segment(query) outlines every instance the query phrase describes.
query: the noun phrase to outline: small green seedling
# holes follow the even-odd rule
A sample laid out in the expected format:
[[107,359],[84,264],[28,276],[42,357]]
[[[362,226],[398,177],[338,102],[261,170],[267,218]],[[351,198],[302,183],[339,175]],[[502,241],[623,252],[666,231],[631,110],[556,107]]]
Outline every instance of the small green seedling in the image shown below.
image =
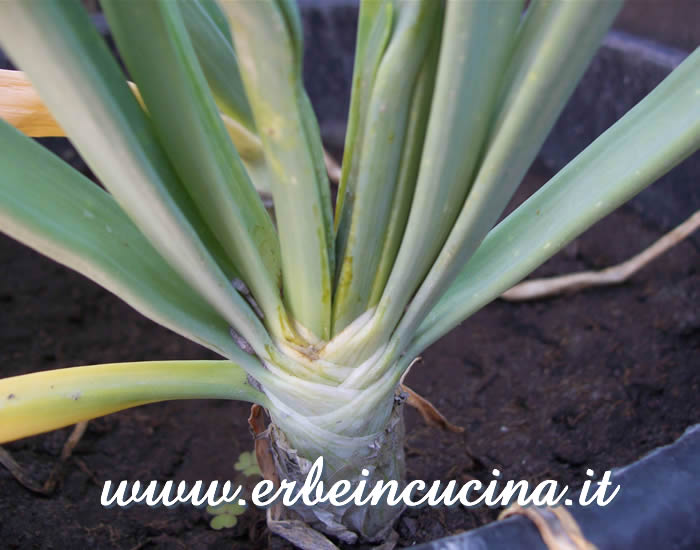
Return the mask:
[[248,451],[240,453],[238,460],[233,467],[247,477],[261,476],[261,472],[254,453]]
[[223,503],[216,506],[207,506],[206,510],[210,514],[214,516],[210,521],[210,525],[213,529],[217,530],[234,527],[238,522],[238,517],[245,513],[247,507],[234,502],[233,502],[231,503]]

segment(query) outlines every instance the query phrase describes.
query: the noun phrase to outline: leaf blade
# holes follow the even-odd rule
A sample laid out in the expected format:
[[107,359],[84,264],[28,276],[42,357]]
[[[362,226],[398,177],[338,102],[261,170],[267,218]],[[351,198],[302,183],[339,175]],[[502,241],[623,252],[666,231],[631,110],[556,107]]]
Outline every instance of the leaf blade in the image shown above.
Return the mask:
[[187,218],[188,199],[151,132],[150,123],[132,95],[120,70],[82,7],[75,2],[38,1],[0,3],[0,39],[5,49],[27,73],[44,101],[88,164],[163,257],[230,323],[263,355],[269,339],[259,319],[232,287]]
[[105,364],[59,369],[0,379],[0,443],[34,435],[144,404],[177,399],[228,399],[249,401],[260,404],[267,403],[266,397],[248,384],[246,372],[235,363],[228,361],[155,361],[147,362]]
[[226,357],[239,359],[245,355],[231,341],[227,322],[191,289],[185,282],[161,257],[109,195],[47,150],[0,121],[0,142],[3,153],[0,158],[0,230],[56,261],[79,272],[115,294],[148,318]]
[[[533,5],[518,36],[521,41],[510,63],[510,73],[516,73],[506,80],[505,98],[501,103],[469,195],[442,249],[403,317],[395,335],[406,343],[416,329],[496,222],[530,166],[551,128],[589,63],[622,4],[621,0],[601,0],[585,2],[556,2],[541,0]],[[544,17],[532,17],[543,13]]]
[[116,41],[144,100],[160,142],[201,215],[214,233],[263,311],[268,328],[279,338],[291,335],[280,293],[281,270],[278,238],[271,220],[251,182],[227,134],[198,61],[178,7],[180,3],[155,1],[138,3],[105,0],[103,7]]
[[[328,180],[321,163],[320,139],[315,133],[316,124],[306,100],[301,77],[301,37],[298,16],[291,2],[245,2],[227,1],[220,5],[229,18],[242,77],[265,153],[265,158],[273,177],[270,182],[280,238],[282,259],[284,298],[291,314],[310,339],[327,339],[330,334],[330,317],[332,284],[330,271],[334,260]],[[276,42],[269,41],[270,30],[276,31]]]
[[696,50],[651,93],[590,145],[538,191],[490,232],[477,251],[421,325],[407,353],[418,353],[463,320],[519,281],[591,225],[626,201],[700,148],[700,50]]
[[[336,244],[339,261],[333,305],[333,330],[336,335],[365,311],[369,304],[377,269],[381,261],[395,195],[403,162],[409,162],[402,154],[411,114],[413,92],[431,43],[441,30],[441,2],[412,0],[408,2],[398,2],[396,25],[379,63],[367,103],[356,101],[355,107],[366,110],[357,136],[361,140],[348,161],[354,165],[352,170],[345,172],[352,200],[344,201]],[[429,111],[430,104],[420,106]]]
[[351,363],[364,361],[387,342],[405,314],[407,306],[435,260],[470,189],[473,174],[485,141],[500,74],[498,69],[507,63],[521,11],[522,2],[468,2],[452,1],[447,3],[436,78],[428,124],[412,204],[397,256],[380,299],[371,318],[352,338],[352,345],[335,346],[333,342],[325,350],[327,359]]
[[350,193],[349,199],[352,199],[352,188],[359,158],[355,153],[355,145],[360,142],[366,113],[365,105],[368,101],[379,64],[391,34],[394,9],[392,0],[373,1],[363,0],[359,6],[358,23],[350,104],[341,173],[336,206],[334,226],[337,232],[342,221],[346,194]]
[[499,81],[498,68],[508,61],[514,32],[521,13],[521,2],[454,2],[448,3],[436,83],[432,101],[433,106],[425,140],[414,198],[404,234],[395,263],[378,306],[378,314],[385,332],[392,330],[403,313],[407,303],[430,268],[451,228],[470,189],[472,177],[487,130],[495,92]]
[[225,16],[213,0],[178,0],[184,22],[196,53],[217,104],[223,113],[235,120],[251,132],[255,132],[253,116],[248,103],[238,67],[237,59]]

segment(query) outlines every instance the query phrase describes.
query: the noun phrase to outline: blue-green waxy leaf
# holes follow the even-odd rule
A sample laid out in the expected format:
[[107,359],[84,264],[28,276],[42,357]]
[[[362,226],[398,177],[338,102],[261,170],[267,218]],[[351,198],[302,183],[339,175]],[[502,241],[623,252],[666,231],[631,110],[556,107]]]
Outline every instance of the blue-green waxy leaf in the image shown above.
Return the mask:
[[373,283],[369,304],[370,307],[376,306],[380,299],[397,255],[404,232],[414,194],[420,160],[429,119],[440,45],[440,36],[433,37],[433,42],[420,70],[411,102],[410,112],[402,154],[400,171],[398,177],[397,186],[387,226],[386,237],[384,241],[381,257]]
[[0,42],[16,64],[26,72],[44,102],[96,175],[163,258],[231,325],[263,355],[269,339],[260,320],[233,288],[190,220],[198,217],[191,201],[154,135],[150,121],[135,99],[115,61],[80,3],[52,0],[23,2],[0,2]]
[[250,180],[222,122],[184,24],[178,2],[155,0],[147,2],[128,2],[105,0],[102,5],[121,53],[137,85],[153,123],[154,129],[179,177],[204,218],[233,262],[264,314],[269,329],[281,339],[289,334],[280,293],[281,268],[277,235],[272,222]]
[[[231,44],[232,44],[232,36],[226,15],[223,12],[218,4],[217,0],[193,0],[191,3],[197,4],[206,14],[211,21],[215,24],[218,30],[225,40]],[[188,0],[179,0],[183,3],[188,3]]]
[[432,108],[423,150],[414,199],[401,247],[385,291],[385,303],[391,302],[389,316],[395,323],[397,314],[401,312],[431,265],[451,228],[468,192],[486,133],[501,72],[507,63],[521,11],[521,2],[448,2]]
[[592,0],[584,2],[561,2],[542,0],[533,3],[519,32],[514,55],[506,72],[500,99],[484,152],[476,172],[471,189],[443,247],[401,321],[395,336],[407,343],[410,336],[437,301],[498,219],[529,167],[620,8],[620,0]]
[[406,355],[412,357],[527,275],[591,225],[622,204],[700,148],[700,50],[696,50],[650,94],[589,146],[538,191],[492,230],[427,317],[423,320]]
[[238,68],[236,56],[229,27],[225,16],[214,0],[178,0],[183,19],[202,69],[218,107],[223,113],[232,118],[249,130],[255,133],[255,126]]
[[42,147],[0,120],[0,230],[60,263],[78,271],[115,294],[148,318],[231,359],[240,360],[247,356],[231,341],[228,323],[170,267],[123,212],[110,195]]

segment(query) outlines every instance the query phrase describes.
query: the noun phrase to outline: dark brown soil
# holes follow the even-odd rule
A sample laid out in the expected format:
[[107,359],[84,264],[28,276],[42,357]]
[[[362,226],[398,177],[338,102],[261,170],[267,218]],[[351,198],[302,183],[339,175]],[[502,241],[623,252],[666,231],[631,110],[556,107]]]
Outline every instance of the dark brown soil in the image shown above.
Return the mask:
[[[407,411],[409,477],[427,480],[490,478],[491,468],[500,467],[506,479],[554,480],[575,485],[582,483],[587,466],[598,472],[635,460],[652,448],[674,441],[686,427],[699,421],[700,340],[698,248],[685,241],[623,286],[585,291],[573,296],[517,305],[495,301],[427,351],[408,379],[408,384],[431,400],[451,421],[467,428],[464,434],[441,433],[425,426],[413,410]],[[0,548],[123,548],[264,548],[270,544],[260,510],[248,510],[234,529],[212,531],[206,511],[184,506],[171,510],[140,507],[103,509],[99,503],[102,481],[109,479],[241,480],[233,465],[240,453],[253,448],[246,423],[249,408],[244,403],[192,401],[151,405],[93,421],[66,465],[63,483],[49,498],[28,492],[0,466]],[[210,353],[143,318],[98,286],[0,235],[0,376],[11,376],[38,370],[105,362],[213,357]],[[630,208],[622,208],[590,230],[536,272],[541,276],[609,266],[627,258],[660,237],[657,228],[645,224]],[[497,510],[439,509],[406,512],[398,526],[401,546],[434,539],[494,521]],[[9,443],[5,448],[40,481],[48,477],[70,429]],[[535,167],[520,193],[523,197],[547,179],[542,167]]]

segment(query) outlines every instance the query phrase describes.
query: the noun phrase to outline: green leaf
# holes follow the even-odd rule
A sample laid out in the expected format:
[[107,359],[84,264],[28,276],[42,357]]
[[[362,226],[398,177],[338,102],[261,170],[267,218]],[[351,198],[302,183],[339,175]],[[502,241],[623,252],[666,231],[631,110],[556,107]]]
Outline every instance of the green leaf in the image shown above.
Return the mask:
[[454,2],[447,5],[437,78],[414,198],[400,249],[380,303],[378,315],[384,315],[383,324],[388,330],[392,329],[437,255],[453,224],[472,182],[472,177],[486,133],[501,71],[508,60],[515,31],[521,12],[521,1],[507,2]]
[[238,152],[252,182],[259,194],[268,196],[270,192],[270,174],[264,159],[261,140],[258,135],[242,81],[227,19],[215,0],[178,0],[185,23],[201,66],[217,106],[221,112],[226,128]]
[[221,243],[254,296],[264,314],[267,326],[279,339],[291,334],[280,295],[281,270],[277,235],[272,222],[250,180],[221,120],[189,38],[177,3],[160,0],[145,2],[124,2],[120,0],[105,0],[102,5],[119,49],[140,91],[160,142],[199,211]]
[[[255,126],[252,113],[246,97],[245,91],[238,67],[237,60],[225,14],[220,9],[214,0],[178,0],[183,19],[202,69],[218,107],[225,114],[238,122],[254,134]],[[139,4],[136,2],[117,2],[117,4]]]
[[254,453],[252,452],[242,452],[239,456],[238,460],[233,467],[248,477],[257,475],[260,476],[262,475]]
[[210,253],[190,220],[198,218],[189,198],[152,133],[151,123],[136,101],[115,61],[80,4],[55,0],[32,1],[24,2],[0,2],[0,42],[12,58],[28,75],[43,100],[88,164],[151,243],[174,269],[203,297],[262,355],[270,341],[260,321],[244,300],[236,293]]
[[0,230],[60,263],[74,269],[112,292],[150,319],[235,361],[247,357],[231,340],[227,322],[170,267],[123,212],[111,196],[51,153],[4,122],[0,122]]
[[386,343],[439,252],[467,195],[487,132],[501,75],[508,62],[522,8],[521,1],[493,2],[456,2],[447,3],[440,49],[440,56],[427,131],[423,146],[417,182],[410,212],[397,257],[373,317],[353,341],[337,354],[329,350],[328,359],[350,363],[363,361]]
[[214,517],[210,522],[211,527],[216,530],[220,530],[226,528],[233,528],[238,522],[238,518],[234,515],[222,514]]
[[345,204],[346,196],[349,201],[353,200],[355,183],[359,160],[355,147],[362,143],[368,104],[378,68],[391,35],[394,13],[394,0],[364,0],[360,3],[359,12],[350,107],[347,126],[341,176],[336,203],[335,228],[342,233],[339,228],[342,223],[350,224],[343,220],[343,212],[352,211]]
[[410,112],[401,157],[401,165],[388,223],[379,265],[377,267],[369,302],[370,307],[375,306],[379,301],[395,261],[404,232],[414,194],[423,146],[429,119],[440,47],[440,34],[436,33],[419,73],[411,101]]
[[621,0],[592,0],[585,2],[563,2],[543,0],[533,4],[519,33],[514,55],[506,74],[503,94],[483,158],[480,163],[470,192],[448,238],[396,330],[395,337],[407,344],[414,331],[457,275],[462,267],[497,221],[535,157],[555,121],[582,75],[621,6]]
[[284,2],[262,1],[258,2],[226,2],[221,6],[229,18],[242,77],[265,153],[265,159],[273,176],[270,182],[281,245],[283,276],[284,299],[294,319],[306,329],[305,334],[309,339],[326,339],[330,336],[331,276],[334,254],[332,235],[329,184],[321,163],[322,153],[316,123],[306,97],[301,78],[301,34],[299,20],[292,3]]
[[[339,270],[333,304],[333,331],[337,334],[367,309],[388,229],[402,162],[411,162],[402,156],[412,108],[422,107],[429,111],[430,105],[417,105],[412,102],[414,90],[432,40],[440,35],[442,3],[431,0],[398,2],[395,28],[382,57],[366,104],[355,103],[356,107],[366,110],[363,120],[362,141],[348,161],[356,166],[345,175],[351,177],[349,199],[344,201],[337,239]],[[367,91],[359,86],[356,90],[361,94]],[[369,52],[370,57],[377,54]]]
[[[218,30],[225,40],[230,44],[232,44],[232,37],[231,32],[226,15],[219,6],[217,0],[193,0],[192,3],[196,3],[198,7],[205,12],[208,17],[216,26]],[[189,0],[180,0],[182,4],[187,4]]]
[[0,443],[41,433],[144,404],[177,399],[229,399],[250,401],[263,404],[267,402],[265,396],[249,385],[245,371],[238,365],[229,361],[155,361],[96,365],[59,369],[0,379]]
[[544,186],[492,230],[449,288],[420,326],[405,357],[413,357],[465,319],[519,281],[593,224],[632,197],[700,148],[700,50],[696,50],[650,94],[581,153]]
[[238,503],[240,502],[224,502],[215,506],[208,505],[206,509],[208,513],[215,516],[210,522],[210,526],[214,529],[218,530],[224,528],[230,528],[236,525],[238,521],[238,516],[242,515],[246,510],[246,506]]
[[183,18],[202,69],[227,130],[258,193],[268,196],[270,192],[269,175],[265,164],[261,141],[258,135],[242,81],[227,19],[215,0],[179,0]]

